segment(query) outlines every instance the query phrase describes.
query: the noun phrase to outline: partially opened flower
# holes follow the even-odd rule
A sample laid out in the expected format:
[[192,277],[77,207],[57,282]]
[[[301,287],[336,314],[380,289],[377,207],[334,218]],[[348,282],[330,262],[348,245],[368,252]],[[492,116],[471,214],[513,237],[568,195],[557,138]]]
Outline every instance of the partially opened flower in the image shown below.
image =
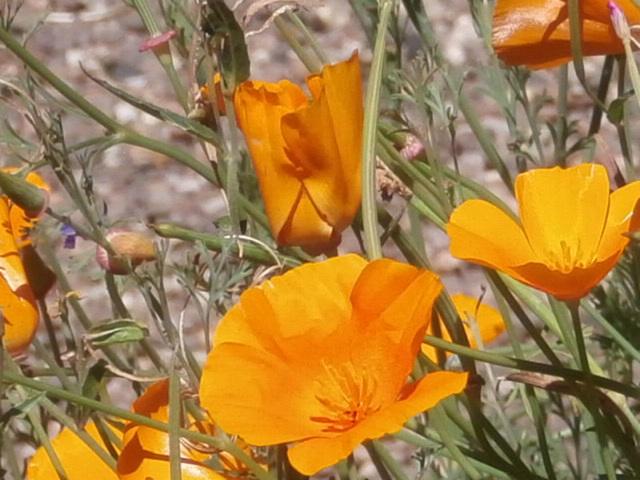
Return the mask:
[[[165,432],[133,422],[129,422],[126,427],[123,440],[123,446],[118,460],[117,471],[120,480],[162,480],[170,477],[169,434]],[[180,452],[181,456],[181,475],[183,480],[224,480],[224,477],[202,462],[210,457],[212,453],[197,448],[193,445],[181,440]],[[169,382],[165,380],[154,384],[135,402],[132,408],[133,412],[144,415],[156,420],[167,422],[169,418]],[[214,426],[207,423],[199,422],[189,427],[204,433],[210,433]]]
[[[63,429],[58,436],[50,442],[64,470],[67,480],[119,480],[116,472],[78,436],[72,430]],[[47,452],[44,447],[40,447],[28,462],[25,480],[50,480],[60,478]],[[117,447],[112,443],[108,449],[94,422],[90,422],[85,427],[85,431],[106,451],[112,450],[117,452]],[[115,428],[111,428],[112,432],[118,439],[122,439],[122,433]]]
[[318,263],[306,264],[245,291],[238,302],[220,322],[203,374],[200,393],[201,403],[226,432],[242,436],[248,443],[259,446],[298,442],[287,451],[292,465],[303,474],[310,475],[347,457],[361,442],[398,431],[407,419],[434,406],[445,397],[463,391],[467,381],[467,373],[441,372],[432,373],[413,383],[407,381],[430,318],[433,304],[442,288],[437,276],[431,272],[387,259],[368,262],[355,255],[346,255]]
[[[471,348],[477,348],[478,344],[477,339],[478,334],[483,345],[489,343],[499,336],[505,330],[505,326],[503,318],[497,310],[484,303],[480,302],[476,299],[463,294],[451,295],[451,299],[462,322]],[[422,343],[422,353],[435,362],[437,362],[438,357],[436,348],[424,343]],[[439,337],[450,342],[452,341],[451,337],[442,320],[438,315],[434,321],[438,321],[440,325],[440,333]],[[433,320],[426,332],[427,335],[435,335]],[[450,355],[450,352],[446,352],[445,355]]]
[[[494,13],[492,43],[497,54],[507,65],[525,65],[532,69],[547,68],[571,61],[572,57],[571,51],[567,0],[498,0]],[[605,0],[579,0],[582,22],[582,53],[586,56],[624,53],[623,46],[614,29]],[[631,0],[618,0],[618,4],[632,26],[640,23],[640,11]]]
[[362,89],[358,56],[356,52],[348,61],[325,67],[322,73],[308,77],[307,84],[312,96],[310,101],[301,88],[286,80],[275,83],[249,81],[242,84],[235,90],[234,101],[238,124],[243,132],[252,157],[273,235],[280,245],[297,245],[316,251],[322,251],[336,246],[340,240],[340,233],[350,225],[360,205],[361,185],[361,151],[363,119]]
[[588,294],[591,288],[600,282],[618,261],[629,240],[624,234],[640,227],[640,213],[636,205],[640,197],[640,182],[633,182],[610,194],[607,172],[602,165],[584,164],[573,168],[536,169],[518,176],[515,183],[516,197],[519,206],[521,225],[492,203],[476,199],[466,201],[452,213],[446,229],[451,239],[451,252],[456,257],[502,271],[522,282],[551,294],[562,300],[576,300]]

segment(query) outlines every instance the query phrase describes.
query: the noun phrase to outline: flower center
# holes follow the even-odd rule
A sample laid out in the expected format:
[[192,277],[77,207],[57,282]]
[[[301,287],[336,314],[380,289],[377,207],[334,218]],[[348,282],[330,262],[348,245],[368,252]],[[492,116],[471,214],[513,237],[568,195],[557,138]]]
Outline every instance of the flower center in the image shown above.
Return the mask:
[[561,240],[559,249],[549,250],[545,251],[546,263],[551,269],[559,271],[566,274],[575,268],[583,268],[592,264],[594,260],[593,255],[585,254],[579,240],[573,245],[569,245],[565,240]]
[[381,408],[372,405],[373,400],[377,385],[376,379],[364,369],[356,369],[350,361],[339,366],[329,365],[323,363],[326,375],[316,381],[318,393],[315,397],[322,406],[323,414],[309,417],[311,420],[325,425],[324,432],[340,433],[348,430]]

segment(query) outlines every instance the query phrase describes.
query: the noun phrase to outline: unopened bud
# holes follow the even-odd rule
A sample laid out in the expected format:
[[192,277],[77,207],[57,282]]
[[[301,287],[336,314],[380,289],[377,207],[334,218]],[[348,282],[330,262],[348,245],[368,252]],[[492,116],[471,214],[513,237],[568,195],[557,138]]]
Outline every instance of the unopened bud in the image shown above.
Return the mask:
[[143,262],[155,260],[156,256],[156,251],[153,242],[145,235],[141,233],[123,230],[113,230],[106,234],[106,238],[114,251],[115,255],[110,255],[104,247],[98,245],[96,252],[96,260],[101,267],[111,273],[121,275],[129,273],[131,268],[135,268]]
[[22,209],[28,217],[36,218],[43,214],[48,206],[49,200],[49,193],[45,190],[27,181],[20,176],[0,171],[0,188],[5,195],[16,205]]

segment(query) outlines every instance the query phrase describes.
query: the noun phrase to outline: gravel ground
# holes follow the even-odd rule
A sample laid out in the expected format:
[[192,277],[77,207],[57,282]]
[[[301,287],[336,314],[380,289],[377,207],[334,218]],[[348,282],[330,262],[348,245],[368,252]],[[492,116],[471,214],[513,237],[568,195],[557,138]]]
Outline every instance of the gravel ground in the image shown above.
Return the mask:
[[[187,136],[117,99],[89,79],[80,67],[143,99],[176,111],[181,111],[163,71],[151,52],[139,53],[138,48],[148,37],[136,12],[117,0],[27,0],[14,25],[14,33],[28,32],[37,21],[42,23],[29,40],[29,50],[87,99],[141,133],[175,143],[204,160],[201,148]],[[132,222],[174,222],[193,229],[210,230],[212,220],[225,214],[225,204],[221,196],[202,178],[164,156],[129,146],[118,146],[105,152],[96,165],[93,175],[96,195],[108,204],[110,219],[128,219]],[[454,68],[470,70],[466,89],[500,153],[511,159],[507,146],[510,134],[496,104],[477,88],[481,80],[473,69],[486,63],[487,53],[474,31],[466,0],[427,3],[444,52]],[[366,71],[371,55],[359,24],[345,0],[327,0],[303,13],[322,47],[332,61],[341,61],[358,48]],[[286,77],[301,83],[308,72],[280,36],[274,25],[262,33],[248,38],[253,78],[273,81]],[[478,296],[484,283],[482,272],[449,256],[447,237],[433,226],[425,228],[427,248],[435,268],[454,294],[461,291]],[[485,158],[475,138],[463,120],[459,120],[456,150],[462,171],[507,199],[507,194],[495,172],[487,168]],[[97,279],[98,269],[89,259],[93,246],[81,240],[77,249],[69,254],[77,265],[87,261],[87,267],[71,273],[83,297],[83,305],[100,319],[105,317],[104,285]],[[101,132],[94,124],[83,119],[67,117],[64,122],[69,143],[80,142]],[[572,79],[570,104],[573,119],[580,120],[581,132],[588,127],[589,103],[580,86]],[[531,95],[555,95],[557,71],[536,72]],[[19,74],[21,66],[9,52],[0,49],[0,78],[10,78]],[[24,118],[9,111],[0,103],[0,115],[11,120],[16,131],[31,137],[30,126]],[[186,297],[173,278],[169,284],[173,314],[179,315]],[[134,291],[124,297],[129,307],[142,315],[146,311]],[[58,190],[53,196],[52,205],[63,210],[69,208],[70,201]],[[555,107],[552,99],[542,112],[546,120],[554,121]],[[597,78],[601,60],[587,62],[587,71]],[[122,393],[116,403],[127,408],[132,398],[130,393]],[[177,63],[178,70],[188,78],[187,65]],[[612,127],[604,126],[603,134],[606,140],[612,135]],[[185,254],[186,247],[175,246],[174,252],[177,256]],[[354,242],[346,241],[340,251],[352,250]],[[611,152],[618,160],[619,150],[611,143]],[[195,331],[201,328],[199,322],[190,326]],[[11,163],[12,159],[5,156],[3,162]],[[200,348],[199,359],[205,356]]]

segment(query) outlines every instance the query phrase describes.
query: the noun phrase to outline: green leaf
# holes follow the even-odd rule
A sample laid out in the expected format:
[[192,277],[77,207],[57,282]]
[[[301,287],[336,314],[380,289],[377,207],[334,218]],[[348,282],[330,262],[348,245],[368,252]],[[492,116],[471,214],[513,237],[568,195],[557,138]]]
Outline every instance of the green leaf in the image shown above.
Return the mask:
[[622,125],[624,117],[624,105],[627,99],[632,96],[632,92],[628,92],[623,95],[615,99],[611,102],[607,111],[607,117],[610,122],[618,126]]
[[148,335],[148,328],[143,324],[134,320],[128,319],[118,319],[106,321],[93,327],[85,337],[92,348],[101,348],[109,345],[134,342],[138,342]]
[[95,82],[119,98],[132,105],[138,109],[152,116],[168,123],[215,146],[220,146],[220,139],[216,132],[192,119],[188,118],[169,110],[145,101],[118,88],[106,81],[97,78],[92,75],[83,68],[84,73]]
[[214,41],[218,40],[222,43],[218,55],[218,59],[225,84],[229,91],[233,91],[235,87],[249,78],[250,74],[250,63],[243,31],[230,8],[221,0],[208,0],[203,13],[203,30],[212,36]]
[[0,418],[0,426],[4,426],[13,418],[21,418],[25,416],[33,407],[39,404],[40,400],[47,396],[45,392],[40,392],[40,393],[30,396],[20,403],[9,408]]

